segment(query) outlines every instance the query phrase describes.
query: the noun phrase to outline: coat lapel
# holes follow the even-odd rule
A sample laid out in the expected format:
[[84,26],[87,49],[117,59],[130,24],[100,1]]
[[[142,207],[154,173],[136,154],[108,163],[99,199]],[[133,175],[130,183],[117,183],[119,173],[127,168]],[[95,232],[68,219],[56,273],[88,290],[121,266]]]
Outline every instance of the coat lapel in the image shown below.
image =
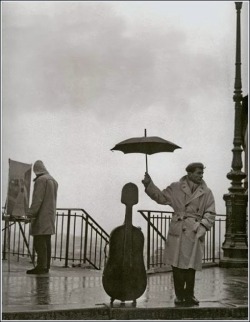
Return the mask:
[[204,192],[205,192],[203,187],[202,186],[203,185],[198,186],[197,188],[191,196],[191,197],[186,204],[191,202],[193,200],[200,197],[200,196],[204,194]]
[[181,187],[183,191],[184,191],[187,196],[191,197],[192,195],[190,188],[186,180],[182,182]]
[[181,188],[184,192],[186,194],[186,198],[185,205],[189,204],[191,201],[197,198],[198,198],[205,193],[205,190],[206,186],[204,180],[201,185],[198,186],[196,190],[192,193],[186,179],[186,177],[185,177],[181,179]]

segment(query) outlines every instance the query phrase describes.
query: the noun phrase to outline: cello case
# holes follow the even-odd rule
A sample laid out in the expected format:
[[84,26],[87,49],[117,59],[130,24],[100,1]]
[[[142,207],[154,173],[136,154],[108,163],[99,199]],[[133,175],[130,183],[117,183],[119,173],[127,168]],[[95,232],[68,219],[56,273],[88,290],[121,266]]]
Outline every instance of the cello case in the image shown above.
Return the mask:
[[112,305],[116,298],[122,302],[133,300],[133,305],[136,305],[136,299],[140,297],[145,291],[147,284],[147,279],[143,256],[144,240],[144,236],[140,229],[132,225],[132,206],[138,203],[138,189],[136,185],[132,183],[128,183],[122,188],[121,202],[126,205],[126,211],[124,224],[115,228],[110,235],[109,254],[108,259],[103,272],[102,281],[105,292],[110,296]]

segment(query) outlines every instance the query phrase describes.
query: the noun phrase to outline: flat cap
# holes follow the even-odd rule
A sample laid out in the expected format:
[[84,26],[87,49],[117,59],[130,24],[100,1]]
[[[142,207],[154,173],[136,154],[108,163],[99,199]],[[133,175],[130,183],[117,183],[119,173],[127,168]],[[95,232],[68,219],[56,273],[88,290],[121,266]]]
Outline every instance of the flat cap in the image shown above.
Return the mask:
[[186,168],[185,170],[188,172],[192,172],[193,171],[197,168],[205,169],[204,165],[202,163],[198,162],[196,162],[189,164]]

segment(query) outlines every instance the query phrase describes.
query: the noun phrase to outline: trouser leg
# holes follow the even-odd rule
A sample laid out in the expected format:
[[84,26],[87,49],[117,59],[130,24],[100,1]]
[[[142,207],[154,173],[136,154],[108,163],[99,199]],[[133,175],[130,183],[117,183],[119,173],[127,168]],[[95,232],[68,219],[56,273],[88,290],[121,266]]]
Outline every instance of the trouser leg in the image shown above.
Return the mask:
[[195,270],[190,268],[190,269],[185,270],[185,276],[186,288],[185,292],[187,297],[193,297],[194,295],[195,278],[195,274],[196,272]]
[[50,269],[51,255],[51,235],[44,235],[46,236],[46,240],[47,256],[47,267],[48,271]]
[[34,238],[34,248],[37,254],[37,268],[42,269],[47,269],[47,251],[46,236],[42,235],[35,235]]
[[176,267],[172,267],[173,271],[174,288],[175,290],[176,297],[180,298],[178,299],[183,299],[184,297],[184,286],[185,282],[184,275],[184,270]]

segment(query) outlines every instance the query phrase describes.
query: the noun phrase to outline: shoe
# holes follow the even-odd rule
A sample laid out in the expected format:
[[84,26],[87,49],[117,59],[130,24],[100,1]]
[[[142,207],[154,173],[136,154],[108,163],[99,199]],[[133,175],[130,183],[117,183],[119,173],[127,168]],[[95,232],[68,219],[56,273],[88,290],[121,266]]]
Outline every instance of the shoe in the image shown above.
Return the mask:
[[27,269],[26,274],[45,274],[49,272],[48,269],[43,269],[35,267],[34,269],[28,270]]
[[182,305],[184,302],[183,298],[179,297],[176,297],[174,300],[175,305]]
[[185,303],[191,305],[199,305],[199,300],[194,297],[196,296],[190,296],[185,298]]

